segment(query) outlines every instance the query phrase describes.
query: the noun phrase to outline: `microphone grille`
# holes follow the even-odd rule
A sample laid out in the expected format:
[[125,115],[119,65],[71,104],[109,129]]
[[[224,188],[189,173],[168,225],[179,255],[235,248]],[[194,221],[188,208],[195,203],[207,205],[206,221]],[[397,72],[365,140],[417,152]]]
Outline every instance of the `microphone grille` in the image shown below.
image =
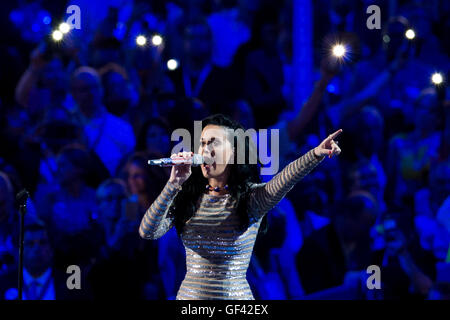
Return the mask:
[[192,160],[192,165],[197,166],[203,164],[204,160],[203,156],[199,154],[194,154]]

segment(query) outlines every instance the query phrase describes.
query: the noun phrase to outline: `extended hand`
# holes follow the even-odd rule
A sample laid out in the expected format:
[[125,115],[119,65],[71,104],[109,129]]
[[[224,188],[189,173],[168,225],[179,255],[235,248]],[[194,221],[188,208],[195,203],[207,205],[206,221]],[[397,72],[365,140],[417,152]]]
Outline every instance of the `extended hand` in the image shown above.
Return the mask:
[[340,129],[335,132],[331,134],[318,145],[314,150],[315,155],[319,157],[328,155],[330,159],[334,154],[338,155],[341,153],[341,149],[338,147],[337,142],[333,140],[344,130]]

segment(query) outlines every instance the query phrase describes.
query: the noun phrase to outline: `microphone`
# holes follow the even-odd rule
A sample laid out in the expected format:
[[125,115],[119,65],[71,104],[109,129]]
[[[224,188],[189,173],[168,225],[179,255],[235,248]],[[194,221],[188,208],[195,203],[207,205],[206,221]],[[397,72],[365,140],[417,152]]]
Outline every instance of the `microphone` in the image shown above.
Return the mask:
[[185,164],[189,164],[192,166],[198,166],[204,163],[204,159],[203,156],[198,154],[194,154],[192,158],[188,160],[185,159],[180,157],[181,158],[174,158],[176,159],[169,158],[165,158],[150,160],[148,160],[148,164],[151,165],[157,165],[161,167],[166,167],[180,165]]
[[21,203],[26,203],[26,202],[30,195],[28,191],[26,189],[22,189],[16,196],[16,200]]

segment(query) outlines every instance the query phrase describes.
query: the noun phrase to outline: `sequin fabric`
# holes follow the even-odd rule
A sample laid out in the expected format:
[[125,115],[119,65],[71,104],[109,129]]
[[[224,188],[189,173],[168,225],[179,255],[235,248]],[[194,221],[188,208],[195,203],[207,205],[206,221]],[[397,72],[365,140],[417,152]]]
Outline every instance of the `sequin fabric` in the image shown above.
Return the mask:
[[[236,202],[229,194],[218,196],[204,194],[198,199],[197,208],[194,214],[186,223],[181,236],[186,252],[186,264],[187,272],[178,292],[177,299],[201,300],[218,299],[253,300],[253,295],[246,279],[246,275],[259,227],[263,216],[279,202],[293,186],[322,161],[324,157],[319,159],[315,157],[312,149],[303,156],[292,162],[268,182],[251,185],[251,192],[248,204],[249,226],[243,231],[236,210]],[[161,193],[147,211],[142,220],[139,230],[141,237],[148,239],[157,239],[164,235],[174,224],[174,218],[168,210],[180,188],[168,182]]]

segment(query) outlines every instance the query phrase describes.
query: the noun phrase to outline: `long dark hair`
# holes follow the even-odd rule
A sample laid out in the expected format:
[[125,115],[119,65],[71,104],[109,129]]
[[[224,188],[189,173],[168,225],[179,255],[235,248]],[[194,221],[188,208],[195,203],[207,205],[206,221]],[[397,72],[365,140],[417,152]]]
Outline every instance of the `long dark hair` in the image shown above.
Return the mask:
[[[240,219],[242,229],[245,229],[249,223],[247,208],[249,193],[251,183],[260,183],[260,177],[258,173],[258,169],[259,159],[257,164],[249,164],[246,156],[246,164],[237,164],[237,156],[236,147],[238,144],[236,134],[234,137],[234,160],[233,164],[228,164],[230,167],[230,174],[227,182],[231,196],[237,203],[237,212]],[[176,196],[170,209],[175,217],[175,226],[179,234],[182,232],[185,224],[194,214],[197,202],[201,194],[205,192],[205,187],[208,182],[202,173],[200,167],[192,167],[192,174],[183,184],[182,189]],[[215,125],[235,130],[240,129],[245,130],[239,123],[221,114],[216,114],[208,117],[202,120],[202,129],[209,125]],[[250,145],[249,139],[245,139],[245,149],[246,155],[249,155]]]

